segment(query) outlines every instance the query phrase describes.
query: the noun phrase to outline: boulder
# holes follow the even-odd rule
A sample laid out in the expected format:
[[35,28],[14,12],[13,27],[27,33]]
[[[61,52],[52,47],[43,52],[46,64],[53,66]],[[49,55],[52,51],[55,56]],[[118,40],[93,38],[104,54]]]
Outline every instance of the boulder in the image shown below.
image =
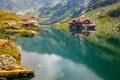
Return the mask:
[[17,63],[16,59],[11,56],[8,54],[4,54],[0,56],[0,70],[16,70],[16,69],[20,67],[18,66]]
[[8,40],[0,39],[0,55],[4,54],[8,54],[15,58],[18,62],[19,61],[21,60],[21,49],[20,45],[19,45],[16,43],[12,41]]
[[30,75],[34,75],[34,70],[30,70],[21,65],[20,60],[21,62],[21,47],[19,45],[12,41],[8,40],[0,39],[0,80],[6,80],[10,78],[14,78],[23,77]]

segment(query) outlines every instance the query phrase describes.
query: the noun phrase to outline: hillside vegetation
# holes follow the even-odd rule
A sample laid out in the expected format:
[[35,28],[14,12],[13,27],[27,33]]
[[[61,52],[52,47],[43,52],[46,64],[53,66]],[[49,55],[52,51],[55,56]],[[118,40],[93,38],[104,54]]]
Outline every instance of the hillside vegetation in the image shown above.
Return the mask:
[[0,5],[1,7],[0,8],[1,10],[5,10],[15,12],[20,15],[26,15],[35,16],[39,16],[41,18],[40,23],[43,24],[53,24],[57,22],[57,23],[60,22],[65,22],[72,18],[75,18],[88,11],[95,9],[99,7],[106,6],[119,2],[120,0],[1,0]]
[[[120,39],[119,33],[120,35],[120,2],[116,3],[115,3],[111,5],[102,7],[95,9],[92,10],[88,12],[77,18],[73,18],[73,19],[67,21],[68,23],[73,22],[71,21],[75,19],[86,18],[92,20],[96,23],[97,27],[96,34],[94,34],[100,37],[106,38],[108,37],[112,37],[110,36],[118,38],[119,37]],[[64,25],[60,23],[59,24],[57,23],[53,26],[58,27],[64,27],[68,28],[68,25]]]
[[5,22],[9,22],[13,21],[18,22],[22,21],[15,13],[9,12],[4,11],[0,10],[0,25]]
[[119,36],[120,32],[120,2],[119,2],[117,3],[116,3],[112,5],[96,9],[97,10],[93,10],[83,15],[82,14],[82,18],[87,18],[92,20],[97,24],[97,28],[96,35],[100,37],[107,38],[105,37],[109,38],[107,37],[113,37],[120,38],[120,34]]
[[47,19],[42,22],[39,23],[44,24],[49,24],[53,23],[51,24],[58,22],[64,22],[74,17],[79,15],[81,12],[83,4],[84,6],[85,0],[61,0],[59,3],[52,7],[46,6],[45,6],[42,8],[40,10],[41,13],[40,13],[39,17],[44,18],[45,18]]
[[36,25],[29,23],[27,27],[26,26],[21,18],[14,13],[5,11],[1,11],[0,9],[0,39],[7,39],[5,38],[9,39],[7,38],[13,39],[17,39],[15,38],[26,36],[30,36],[37,35],[39,32],[39,25]]

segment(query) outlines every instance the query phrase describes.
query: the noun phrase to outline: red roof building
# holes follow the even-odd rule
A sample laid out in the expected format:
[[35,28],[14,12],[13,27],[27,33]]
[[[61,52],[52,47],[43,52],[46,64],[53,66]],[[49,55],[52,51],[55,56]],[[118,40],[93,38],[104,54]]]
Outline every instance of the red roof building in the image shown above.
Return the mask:
[[88,26],[89,27],[95,26],[94,27],[96,26],[93,22],[92,20],[84,19],[79,19],[77,20],[76,21],[76,22],[81,23],[84,25]]
[[38,18],[34,17],[22,17],[20,18],[26,22],[38,22]]
[[78,22],[85,24],[93,24],[93,21],[92,20],[84,19],[79,19],[75,21]]

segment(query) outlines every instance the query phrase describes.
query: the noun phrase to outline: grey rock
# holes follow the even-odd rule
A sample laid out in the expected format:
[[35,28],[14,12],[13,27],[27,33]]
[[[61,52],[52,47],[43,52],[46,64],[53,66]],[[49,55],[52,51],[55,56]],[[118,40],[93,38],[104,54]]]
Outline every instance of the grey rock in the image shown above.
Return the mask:
[[17,59],[15,59],[11,56],[7,54],[4,54],[0,56],[0,69],[3,70],[12,70],[16,69],[16,64],[17,66],[16,60]]

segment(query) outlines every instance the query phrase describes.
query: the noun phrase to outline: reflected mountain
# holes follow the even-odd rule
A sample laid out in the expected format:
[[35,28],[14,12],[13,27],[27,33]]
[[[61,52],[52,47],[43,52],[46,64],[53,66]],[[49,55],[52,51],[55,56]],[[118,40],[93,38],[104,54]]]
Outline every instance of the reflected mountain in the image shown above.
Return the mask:
[[94,43],[90,42],[87,40],[80,38],[72,36],[68,31],[64,30],[60,30],[51,28],[52,27],[48,27],[44,29],[43,28],[40,32],[40,35],[30,38],[20,38],[16,40],[22,47],[24,51],[31,52],[35,52],[41,54],[39,55],[44,54],[46,53],[50,55],[54,54],[62,57],[62,58],[70,60],[74,62],[74,63],[78,63],[86,65],[88,67],[98,75],[104,79],[105,80],[119,80],[120,78],[120,57],[118,55],[119,52],[110,49],[105,46],[100,46]]

